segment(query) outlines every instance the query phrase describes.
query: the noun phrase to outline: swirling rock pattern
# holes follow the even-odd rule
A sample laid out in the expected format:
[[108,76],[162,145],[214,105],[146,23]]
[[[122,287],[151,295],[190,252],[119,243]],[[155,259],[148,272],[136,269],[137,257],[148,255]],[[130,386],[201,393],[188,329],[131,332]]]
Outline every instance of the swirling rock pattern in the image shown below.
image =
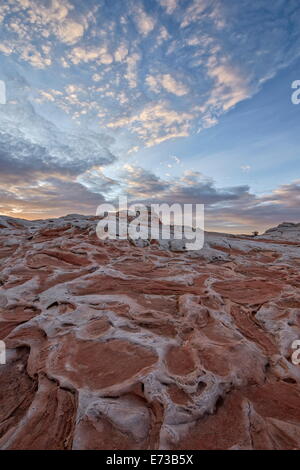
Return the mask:
[[203,250],[186,252],[174,242],[151,241],[143,246],[126,241],[99,241],[95,232],[97,218],[73,215],[58,219],[32,222],[4,217],[0,217],[0,339],[6,343],[7,363],[0,366],[0,449],[300,449],[300,366],[293,365],[291,358],[293,341],[300,338],[300,226],[285,224],[260,237],[253,238],[207,233]]

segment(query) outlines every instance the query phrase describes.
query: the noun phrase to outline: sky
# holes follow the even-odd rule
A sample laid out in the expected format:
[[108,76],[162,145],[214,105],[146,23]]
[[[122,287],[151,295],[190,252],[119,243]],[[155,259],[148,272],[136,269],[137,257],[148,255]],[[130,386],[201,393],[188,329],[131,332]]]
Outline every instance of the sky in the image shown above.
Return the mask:
[[0,104],[0,214],[29,219],[40,219],[62,216],[70,213],[95,214],[99,203],[117,201],[118,196],[127,195],[130,201],[204,204],[206,230],[238,233],[261,232],[284,221],[300,223],[300,173],[299,140],[300,106],[292,103],[292,83],[300,78],[300,0],[98,0],[2,0],[0,4],[0,82],[5,83],[6,101]]

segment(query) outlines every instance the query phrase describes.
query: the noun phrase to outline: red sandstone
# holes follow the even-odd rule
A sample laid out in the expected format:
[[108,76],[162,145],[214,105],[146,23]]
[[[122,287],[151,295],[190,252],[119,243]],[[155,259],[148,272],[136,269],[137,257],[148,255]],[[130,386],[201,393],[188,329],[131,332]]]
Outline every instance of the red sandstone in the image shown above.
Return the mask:
[[95,234],[96,218],[70,216],[54,221],[29,222],[2,217],[0,227],[0,339],[6,341],[7,363],[0,366],[0,449],[300,449],[300,367],[291,362],[292,342],[300,337],[300,252],[295,229],[284,239],[284,227],[255,238],[207,234],[204,249],[198,252],[186,252],[171,245],[167,248],[157,241],[142,248],[126,241],[99,241]]

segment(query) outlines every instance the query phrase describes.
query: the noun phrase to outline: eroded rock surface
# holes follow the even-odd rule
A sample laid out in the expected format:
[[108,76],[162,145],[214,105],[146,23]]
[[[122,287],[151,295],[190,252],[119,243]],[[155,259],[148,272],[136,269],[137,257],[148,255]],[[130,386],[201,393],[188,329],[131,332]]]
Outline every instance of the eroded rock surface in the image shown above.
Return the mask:
[[0,366],[0,449],[300,449],[300,367],[291,362],[293,340],[300,339],[300,226],[287,224],[258,237],[240,237],[221,234],[207,234],[203,250],[186,252],[181,244],[152,241],[139,245],[124,241],[99,241],[95,232],[97,218],[72,215],[60,219],[30,222],[6,217],[0,217],[0,339],[6,343],[7,363]]

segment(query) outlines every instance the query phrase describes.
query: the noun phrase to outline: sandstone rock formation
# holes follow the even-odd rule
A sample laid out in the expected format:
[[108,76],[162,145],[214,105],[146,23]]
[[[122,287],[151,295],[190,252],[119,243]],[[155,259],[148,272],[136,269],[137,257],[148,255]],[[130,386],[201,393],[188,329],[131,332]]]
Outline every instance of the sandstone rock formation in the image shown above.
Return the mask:
[[7,363],[0,366],[0,449],[300,449],[300,366],[291,362],[292,342],[300,338],[300,227],[283,226],[256,238],[207,233],[204,248],[199,251],[186,251],[172,242],[149,241],[144,247],[122,240],[99,241],[95,232],[97,218],[72,215],[60,219],[32,221],[0,217],[0,339],[6,343]]

